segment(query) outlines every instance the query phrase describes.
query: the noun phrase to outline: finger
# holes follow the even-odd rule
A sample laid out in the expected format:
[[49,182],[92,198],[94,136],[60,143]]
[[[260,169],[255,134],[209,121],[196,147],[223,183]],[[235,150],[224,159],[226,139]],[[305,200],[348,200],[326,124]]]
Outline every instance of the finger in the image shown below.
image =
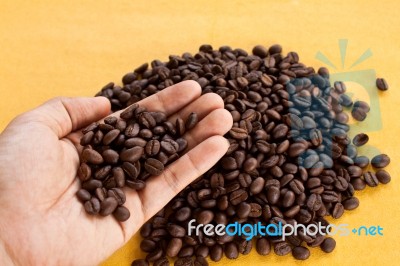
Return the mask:
[[203,119],[192,129],[184,134],[183,138],[188,141],[188,145],[187,150],[189,150],[210,137],[216,135],[224,135],[231,129],[233,122],[232,116],[231,116],[230,112],[224,109],[216,109],[210,113]]
[[174,123],[178,117],[183,119],[185,122],[190,113],[195,112],[200,120],[207,116],[211,112],[216,109],[222,108],[224,107],[224,103],[221,97],[214,93],[208,93],[203,95],[199,98],[194,101],[171,116],[168,120]]
[[[127,191],[127,197],[126,206],[134,213],[140,211],[143,215],[144,221],[146,221],[150,218],[162,208],[175,196],[184,188],[201,175],[205,173],[209,169],[225,154],[229,146],[228,142],[223,136],[213,136],[204,141],[167,167],[161,175],[150,177],[146,182],[146,188],[137,192],[131,191]],[[137,210],[137,201],[131,201],[130,198],[135,198],[135,194],[139,196],[141,200],[141,210]]]
[[14,122],[15,124],[33,122],[38,123],[49,128],[60,138],[62,138],[71,132],[83,127],[106,116],[110,111],[110,102],[104,97],[78,98],[67,98],[62,97],[53,99],[34,109],[18,117]]
[[[191,80],[187,80],[171,86],[136,103],[141,106],[147,108],[148,111],[158,111],[166,113],[167,117],[171,115],[178,111],[196,99],[200,97],[201,93],[201,88],[199,84],[195,81]],[[118,116],[124,110],[120,110],[120,111],[113,113],[112,116]]]

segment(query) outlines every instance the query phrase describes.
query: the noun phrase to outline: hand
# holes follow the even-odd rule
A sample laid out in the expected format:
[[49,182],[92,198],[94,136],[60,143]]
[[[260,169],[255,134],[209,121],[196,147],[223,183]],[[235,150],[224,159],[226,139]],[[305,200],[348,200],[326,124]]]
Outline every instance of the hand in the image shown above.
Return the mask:
[[119,223],[112,217],[88,216],[75,195],[80,185],[76,174],[79,163],[81,128],[110,114],[110,105],[107,99],[101,97],[91,98],[60,98],[52,100],[37,108],[14,119],[0,136],[0,265],[16,264],[21,265],[94,265],[100,263],[130,239],[133,234],[150,218],[172,199],[181,190],[215,164],[225,153],[230,145],[222,136],[232,127],[232,118],[229,112],[223,109],[223,101],[218,95],[210,93],[201,96],[201,89],[196,82],[186,81],[166,89],[139,102],[150,111],[162,111],[172,118],[181,116],[186,118],[191,111],[197,112],[201,121],[184,136],[188,141],[189,151],[167,168],[161,176],[148,178],[146,188],[141,191],[125,190],[127,197],[126,207],[131,211],[131,217],[125,222]]

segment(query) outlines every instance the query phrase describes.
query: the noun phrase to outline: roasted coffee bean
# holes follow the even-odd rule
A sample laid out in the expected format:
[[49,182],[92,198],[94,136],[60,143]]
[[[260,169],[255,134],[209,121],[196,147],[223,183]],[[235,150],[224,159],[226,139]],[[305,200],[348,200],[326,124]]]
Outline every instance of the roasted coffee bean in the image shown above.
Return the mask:
[[269,240],[265,238],[258,238],[256,244],[256,249],[257,253],[264,256],[269,254],[271,250],[271,246]]
[[102,156],[103,157],[105,162],[111,164],[117,164],[119,159],[119,153],[111,149],[106,149],[108,150],[103,151]]
[[385,184],[389,183],[391,181],[391,177],[389,173],[386,171],[382,169],[381,169],[376,172],[376,176],[380,183]]
[[198,256],[194,261],[194,266],[207,266],[209,265],[207,261],[204,257],[200,256]]
[[96,197],[101,201],[103,201],[107,196],[107,190],[104,188],[96,188],[95,193]]
[[167,258],[165,257],[161,257],[161,258],[155,261],[154,260],[153,266],[170,266],[170,264]]
[[336,203],[334,206],[334,207],[332,211],[332,217],[336,219],[340,218],[343,215],[344,211],[344,206],[340,203]]
[[198,115],[195,113],[190,113],[190,114],[187,119],[185,123],[186,130],[190,130],[190,129],[194,128],[198,121]]
[[369,138],[368,135],[367,135],[363,133],[359,133],[361,134],[357,134],[353,139],[353,144],[358,147],[364,145],[368,142]]
[[182,247],[182,243],[183,245],[181,238],[172,238],[169,242],[166,251],[167,256],[172,257],[173,257],[177,256]]
[[119,188],[113,188],[107,191],[107,196],[109,197],[113,197],[117,200],[118,204],[119,205],[123,205],[125,203],[126,199],[125,193]]
[[161,146],[162,150],[169,154],[174,154],[178,151],[179,147],[179,144],[173,140],[171,139],[167,139],[162,141],[161,142]]
[[101,154],[96,151],[92,149],[84,149],[82,153],[82,158],[83,162],[87,162],[91,164],[98,165],[103,163],[104,161],[101,155]]
[[91,168],[85,163],[82,163],[78,169],[78,175],[79,179],[83,182],[89,180],[91,176],[92,170],[91,172]]
[[80,189],[76,194],[78,198],[81,202],[85,202],[90,200],[91,199],[91,195],[88,191],[84,189]]
[[164,170],[164,164],[157,160],[152,158],[148,158],[145,162],[144,167],[148,173],[149,173],[156,176],[161,174]]
[[134,163],[140,159],[144,152],[144,149],[141,147],[134,147],[121,152],[120,157],[120,158],[122,161],[127,162]]
[[224,250],[225,256],[229,259],[235,259],[237,258],[239,254],[237,245],[235,243],[231,242],[226,244]]
[[298,260],[305,260],[309,258],[310,254],[310,252],[306,247],[298,246],[293,248],[292,253],[293,257]]
[[126,207],[122,206],[118,206],[113,213],[113,216],[119,221],[123,222],[129,219],[130,215],[130,213],[129,211]]
[[234,191],[230,194],[229,199],[231,204],[233,205],[237,205],[242,202],[246,200],[248,197],[248,195],[246,191],[241,189]]
[[390,164],[390,159],[388,155],[384,154],[380,154],[372,158],[371,163],[372,166],[376,168],[383,168]]
[[131,265],[132,266],[148,266],[149,264],[146,260],[142,259],[138,259],[134,261],[133,261]]
[[184,237],[186,233],[186,231],[184,227],[175,224],[171,224],[167,226],[167,229],[170,235],[174,237]]
[[279,242],[274,245],[274,250],[275,254],[279,256],[283,256],[286,255],[292,251],[291,247],[290,246],[287,242]]
[[365,156],[359,156],[354,159],[354,164],[358,166],[359,167],[364,168],[368,166],[369,164],[369,158]]
[[255,179],[254,179],[250,186],[250,191],[252,195],[256,195],[260,193],[264,188],[265,182],[264,178],[260,177],[259,177]]
[[336,246],[336,242],[333,238],[329,237],[325,238],[325,239],[320,246],[322,251],[327,252],[325,253],[329,253],[333,251]]
[[384,91],[385,91],[389,89],[389,87],[385,79],[383,78],[377,78],[376,81],[376,85],[379,90]]
[[120,132],[120,130],[116,129],[114,129],[108,132],[108,133],[104,135],[103,140],[102,140],[104,145],[109,145],[119,136]]
[[212,247],[211,246],[210,253],[210,259],[213,261],[217,262],[221,260],[223,255],[223,247],[220,245],[216,245]]
[[89,200],[85,202],[84,207],[86,212],[89,214],[93,215],[99,213],[101,207],[100,206],[100,201],[96,198],[94,197]]
[[352,210],[358,207],[359,205],[359,201],[358,199],[354,197],[351,197],[343,201],[343,205],[346,210]]
[[368,186],[373,187],[377,186],[379,183],[378,179],[377,178],[375,173],[368,171],[363,174],[364,180],[365,182]]
[[246,139],[248,135],[247,131],[244,129],[236,127],[237,128],[232,128],[229,132],[230,136],[235,139],[239,140]]
[[146,144],[145,149],[146,154],[150,156],[154,156],[158,154],[161,146],[159,141],[157,140],[151,140]]
[[91,179],[83,183],[82,184],[82,189],[88,190],[89,191],[93,191],[97,188],[102,187],[102,182],[99,180],[97,180]]
[[118,206],[118,202],[116,198],[112,197],[109,197],[105,199],[101,202],[100,214],[103,216],[105,216],[109,215],[114,212],[114,211],[117,207]]
[[362,109],[357,107],[353,107],[352,111],[351,113],[354,119],[358,121],[364,121],[367,115],[365,111]]
[[251,207],[250,204],[243,202],[238,205],[236,212],[239,218],[247,218],[249,215],[251,211]]

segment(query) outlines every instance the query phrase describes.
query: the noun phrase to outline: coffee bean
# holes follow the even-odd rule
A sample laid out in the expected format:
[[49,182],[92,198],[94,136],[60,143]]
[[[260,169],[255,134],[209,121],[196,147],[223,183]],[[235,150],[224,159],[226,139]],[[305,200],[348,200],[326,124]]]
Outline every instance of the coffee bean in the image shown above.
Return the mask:
[[357,134],[353,139],[353,144],[358,147],[364,145],[368,142],[369,138],[368,135],[367,135],[363,133],[359,133],[361,134]]
[[357,107],[353,107],[352,111],[351,113],[354,119],[358,121],[364,121],[366,117],[367,116],[365,111],[362,109]]
[[210,259],[213,261],[217,262],[221,260],[223,255],[223,249],[221,245],[216,245],[212,247],[211,246],[210,255]]
[[170,264],[167,258],[165,257],[163,257],[159,259],[155,261],[154,260],[153,266],[169,266]]
[[92,149],[84,149],[82,153],[82,158],[83,162],[87,162],[93,164],[98,165],[104,162],[103,158],[102,158],[101,154],[96,151]]
[[369,164],[369,158],[365,156],[359,156],[354,159],[354,164],[358,166],[359,167],[364,168],[368,166]]
[[125,162],[127,162],[134,163],[140,159],[144,152],[144,149],[141,147],[132,147],[134,148],[127,149],[120,153],[120,159]]
[[161,174],[164,170],[164,164],[157,160],[152,158],[148,158],[145,163],[144,166],[144,167],[148,173],[149,173],[156,176]]
[[238,248],[236,244],[232,242],[226,244],[224,250],[225,256],[229,259],[234,259],[238,258],[239,252],[238,253]]
[[99,180],[97,180],[91,179],[83,183],[82,184],[82,189],[88,190],[89,191],[93,191],[97,188],[102,187],[102,182]]
[[101,206],[100,213],[102,216],[106,216],[109,215],[114,212],[118,205],[118,201],[113,197],[108,197],[101,202]]
[[166,251],[167,256],[172,257],[173,257],[177,256],[179,252],[182,247],[182,243],[183,245],[181,238],[172,238],[169,242]]
[[81,181],[87,181],[91,176],[91,169],[86,163],[82,163],[78,169],[78,176]]
[[129,219],[130,215],[130,213],[129,211],[126,207],[122,206],[118,206],[113,213],[113,216],[119,221],[123,222]]
[[245,139],[247,138],[248,134],[246,130],[241,128],[236,127],[235,129],[235,127],[233,128],[229,131],[230,136],[233,138],[238,140]]
[[154,156],[158,154],[161,146],[159,141],[157,140],[151,140],[146,144],[145,149],[146,154],[150,156]]
[[358,207],[359,205],[359,201],[358,199],[354,197],[351,197],[349,198],[344,201],[343,200],[343,205],[346,210],[352,210]]
[[384,91],[385,91],[389,89],[389,87],[385,79],[383,78],[377,78],[376,81],[376,85],[379,90]]
[[310,252],[306,247],[298,246],[293,248],[292,253],[293,257],[298,260],[305,260],[309,258],[310,254]]
[[76,194],[79,200],[83,202],[89,201],[91,199],[91,195],[88,191],[84,189],[80,189]]
[[86,212],[89,214],[93,215],[99,213],[100,209],[100,202],[96,197],[95,199],[94,197],[89,200],[85,202],[84,207]]
[[271,250],[271,246],[268,240],[269,239],[263,238],[258,238],[256,244],[256,249],[257,253],[264,256],[269,254]]
[[185,123],[186,130],[189,130],[195,127],[195,126],[198,122],[198,115],[195,113],[190,113],[190,114],[187,119]]
[[108,150],[103,151],[102,156],[103,157],[105,162],[111,164],[117,164],[119,159],[119,153],[111,149],[106,149]]
[[379,183],[378,179],[377,178],[375,173],[368,171],[363,174],[364,180],[365,182],[368,186],[373,187],[377,186]]
[[359,178],[356,178],[352,180],[351,183],[353,186],[355,190],[363,190],[366,186],[366,184],[363,179]]
[[386,171],[382,169],[381,169],[376,172],[376,176],[380,183],[385,184],[389,183],[391,181],[391,177],[389,173]]
[[125,193],[119,188],[113,188],[107,191],[107,196],[109,197],[113,197],[117,200],[118,204],[119,205],[123,205],[125,203],[126,199]]
[[332,211],[332,216],[334,219],[338,219],[339,218],[343,215],[344,211],[344,206],[340,203],[336,203],[334,206],[333,210]]
[[193,261],[191,257],[188,257],[184,258],[179,258],[175,261],[174,266],[192,266],[194,262]]
[[230,194],[229,199],[232,205],[237,205],[242,202],[246,200],[248,197],[248,195],[246,191],[241,189],[234,191]]
[[196,258],[194,262],[194,266],[207,266],[209,265],[207,261],[204,257],[200,256],[196,257]]
[[283,256],[286,255],[292,251],[291,247],[290,246],[287,242],[280,242],[275,244],[274,249],[275,254],[279,256]]
[[148,266],[149,264],[146,260],[142,259],[138,259],[134,261],[133,261],[131,265],[132,266]]
[[327,252],[325,253],[329,253],[333,251],[336,245],[336,241],[332,238],[330,237],[329,237],[325,238],[325,239],[320,246],[322,251]]
[[108,133],[104,135],[103,140],[102,140],[104,145],[109,145],[119,136],[120,132],[120,130],[116,129],[114,129],[108,132]]
[[383,168],[390,164],[390,159],[388,155],[384,154],[380,154],[372,158],[371,163],[372,166],[376,168]]
[[174,154],[178,151],[179,147],[179,144],[173,140],[171,139],[168,139],[161,141],[161,147],[163,150],[164,151],[169,154]]

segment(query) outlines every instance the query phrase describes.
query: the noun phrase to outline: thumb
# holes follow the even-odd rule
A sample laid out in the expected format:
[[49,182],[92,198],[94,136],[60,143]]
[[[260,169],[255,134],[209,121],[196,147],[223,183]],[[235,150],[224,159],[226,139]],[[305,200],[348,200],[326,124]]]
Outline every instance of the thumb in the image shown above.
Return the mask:
[[111,109],[109,101],[104,97],[75,98],[58,97],[60,98],[55,98],[28,112],[23,114],[13,122],[18,124],[23,123],[31,123],[29,122],[39,123],[46,126],[60,138],[64,137],[70,133],[88,125],[93,122],[102,119],[110,113]]

